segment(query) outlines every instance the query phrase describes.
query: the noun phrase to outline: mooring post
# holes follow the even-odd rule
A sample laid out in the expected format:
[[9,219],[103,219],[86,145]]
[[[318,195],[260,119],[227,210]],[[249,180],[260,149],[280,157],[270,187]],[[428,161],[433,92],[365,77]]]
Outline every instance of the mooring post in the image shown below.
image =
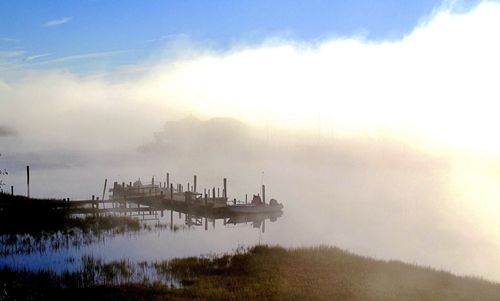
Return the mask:
[[194,185],[193,188],[193,192],[197,192],[197,175],[194,175],[194,183],[193,181]]
[[245,194],[245,204],[247,204],[248,198],[248,194]]
[[217,197],[220,197],[220,189],[218,186],[217,191]]
[[169,173],[166,174],[166,179],[167,187],[170,187],[170,184]]
[[170,201],[173,201],[173,184],[170,184]]
[[104,183],[104,187],[102,197],[102,201],[104,202],[106,188],[107,186],[107,179],[105,179]]
[[262,185],[262,199],[264,205],[266,203],[265,192],[265,185]]
[[13,197],[14,193],[14,186],[11,186],[11,194]]
[[95,199],[95,195],[92,195],[92,201],[96,200]]
[[27,174],[27,197],[30,198],[30,175],[29,166],[26,166]]
[[207,197],[208,197],[205,191],[204,196],[204,201],[206,207],[207,205]]
[[185,191],[190,191],[190,184],[188,181],[187,186],[187,190]]
[[214,200],[214,206],[215,204],[215,187],[213,187],[212,192],[212,196]]
[[223,180],[223,196],[227,202],[227,180],[225,177]]

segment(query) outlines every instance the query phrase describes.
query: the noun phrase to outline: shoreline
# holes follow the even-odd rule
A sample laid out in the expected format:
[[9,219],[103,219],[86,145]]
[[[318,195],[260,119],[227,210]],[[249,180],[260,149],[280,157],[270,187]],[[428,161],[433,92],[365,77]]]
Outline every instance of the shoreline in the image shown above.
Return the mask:
[[135,267],[124,261],[107,263],[95,261],[85,269],[75,272],[68,272],[57,275],[48,271],[33,272],[25,271],[16,271],[8,268],[0,269],[0,284],[5,296],[12,299],[59,300],[70,298],[76,300],[228,300],[380,300],[500,300],[500,283],[493,282],[473,277],[456,276],[448,272],[395,261],[378,260],[353,254],[335,247],[324,246],[288,249],[276,246],[259,245],[243,250],[238,250],[233,254],[180,258],[159,262],[145,262],[136,264],[149,267],[171,282],[162,282],[157,279],[138,281],[127,281],[134,277]]

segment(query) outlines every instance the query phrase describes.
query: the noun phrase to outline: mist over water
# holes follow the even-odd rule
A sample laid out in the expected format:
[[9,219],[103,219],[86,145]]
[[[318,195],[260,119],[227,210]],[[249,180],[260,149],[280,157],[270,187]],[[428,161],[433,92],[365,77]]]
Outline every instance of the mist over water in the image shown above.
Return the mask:
[[[266,221],[265,231],[252,225],[224,226],[220,220],[206,231],[201,227],[173,232],[159,230],[145,233],[118,236],[90,246],[42,255],[32,254],[2,261],[9,264],[59,267],[65,263],[62,258],[90,253],[105,259],[128,258],[134,261],[167,259],[174,257],[233,251],[237,247],[264,243],[288,246],[334,245],[366,256],[403,261],[499,281],[500,247],[498,236],[500,225],[497,220],[499,192],[495,184],[498,177],[496,160],[461,154],[431,154],[397,142],[370,138],[344,139],[340,138],[322,139],[287,136],[275,133],[271,137],[265,132],[259,132],[233,119],[215,119],[204,121],[191,117],[175,122],[170,122],[135,148],[100,153],[68,149],[64,154],[50,153],[4,153],[3,164],[12,171],[7,178],[9,185],[14,185],[16,193],[24,194],[24,165],[31,163],[31,196],[89,199],[92,194],[102,195],[103,180],[127,182],[138,179],[148,183],[153,175],[156,181],[165,181],[166,172],[170,173],[171,182],[186,185],[195,173],[198,177],[198,190],[222,186],[222,178],[228,178],[228,198],[244,200],[246,194],[259,193],[261,184],[266,183],[266,197],[277,199],[285,205],[284,214],[274,222]],[[175,222],[182,226],[184,219],[175,214]],[[55,165],[48,164],[55,155]]]

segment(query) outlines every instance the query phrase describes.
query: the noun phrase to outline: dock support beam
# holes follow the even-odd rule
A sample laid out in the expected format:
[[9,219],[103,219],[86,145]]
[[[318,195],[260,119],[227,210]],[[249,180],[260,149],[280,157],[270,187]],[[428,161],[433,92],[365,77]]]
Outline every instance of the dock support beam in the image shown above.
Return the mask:
[[227,202],[227,180],[225,177],[223,180],[223,196]]
[[265,192],[265,185],[262,185],[262,199],[264,205],[266,203]]
[[26,166],[27,176],[27,197],[30,198],[30,175],[29,166]]
[[195,192],[196,194],[197,190],[197,175],[194,175],[194,180],[193,184],[194,182],[193,192]]

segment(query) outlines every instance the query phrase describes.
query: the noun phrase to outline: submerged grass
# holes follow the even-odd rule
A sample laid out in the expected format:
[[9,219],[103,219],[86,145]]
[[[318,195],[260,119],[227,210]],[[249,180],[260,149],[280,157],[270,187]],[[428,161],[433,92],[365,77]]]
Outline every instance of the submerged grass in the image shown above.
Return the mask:
[[[208,257],[192,257],[155,263],[141,263],[137,265],[153,266],[158,273],[175,277],[183,283],[183,288],[173,288],[153,282],[129,283],[112,279],[132,277],[133,268],[126,262],[107,264],[93,261],[89,263],[93,268],[78,277],[79,285],[69,285],[63,281],[54,281],[58,276],[70,279],[76,275],[70,273],[60,276],[46,272],[13,271],[8,269],[0,270],[0,300],[28,299],[51,300],[57,299],[90,300],[446,300],[500,300],[500,285],[471,277],[458,277],[446,272],[410,265],[395,261],[380,261],[351,254],[338,248],[328,247],[289,249],[279,247],[257,246],[245,251],[234,254]],[[96,283],[91,270],[106,278],[105,282]]]

